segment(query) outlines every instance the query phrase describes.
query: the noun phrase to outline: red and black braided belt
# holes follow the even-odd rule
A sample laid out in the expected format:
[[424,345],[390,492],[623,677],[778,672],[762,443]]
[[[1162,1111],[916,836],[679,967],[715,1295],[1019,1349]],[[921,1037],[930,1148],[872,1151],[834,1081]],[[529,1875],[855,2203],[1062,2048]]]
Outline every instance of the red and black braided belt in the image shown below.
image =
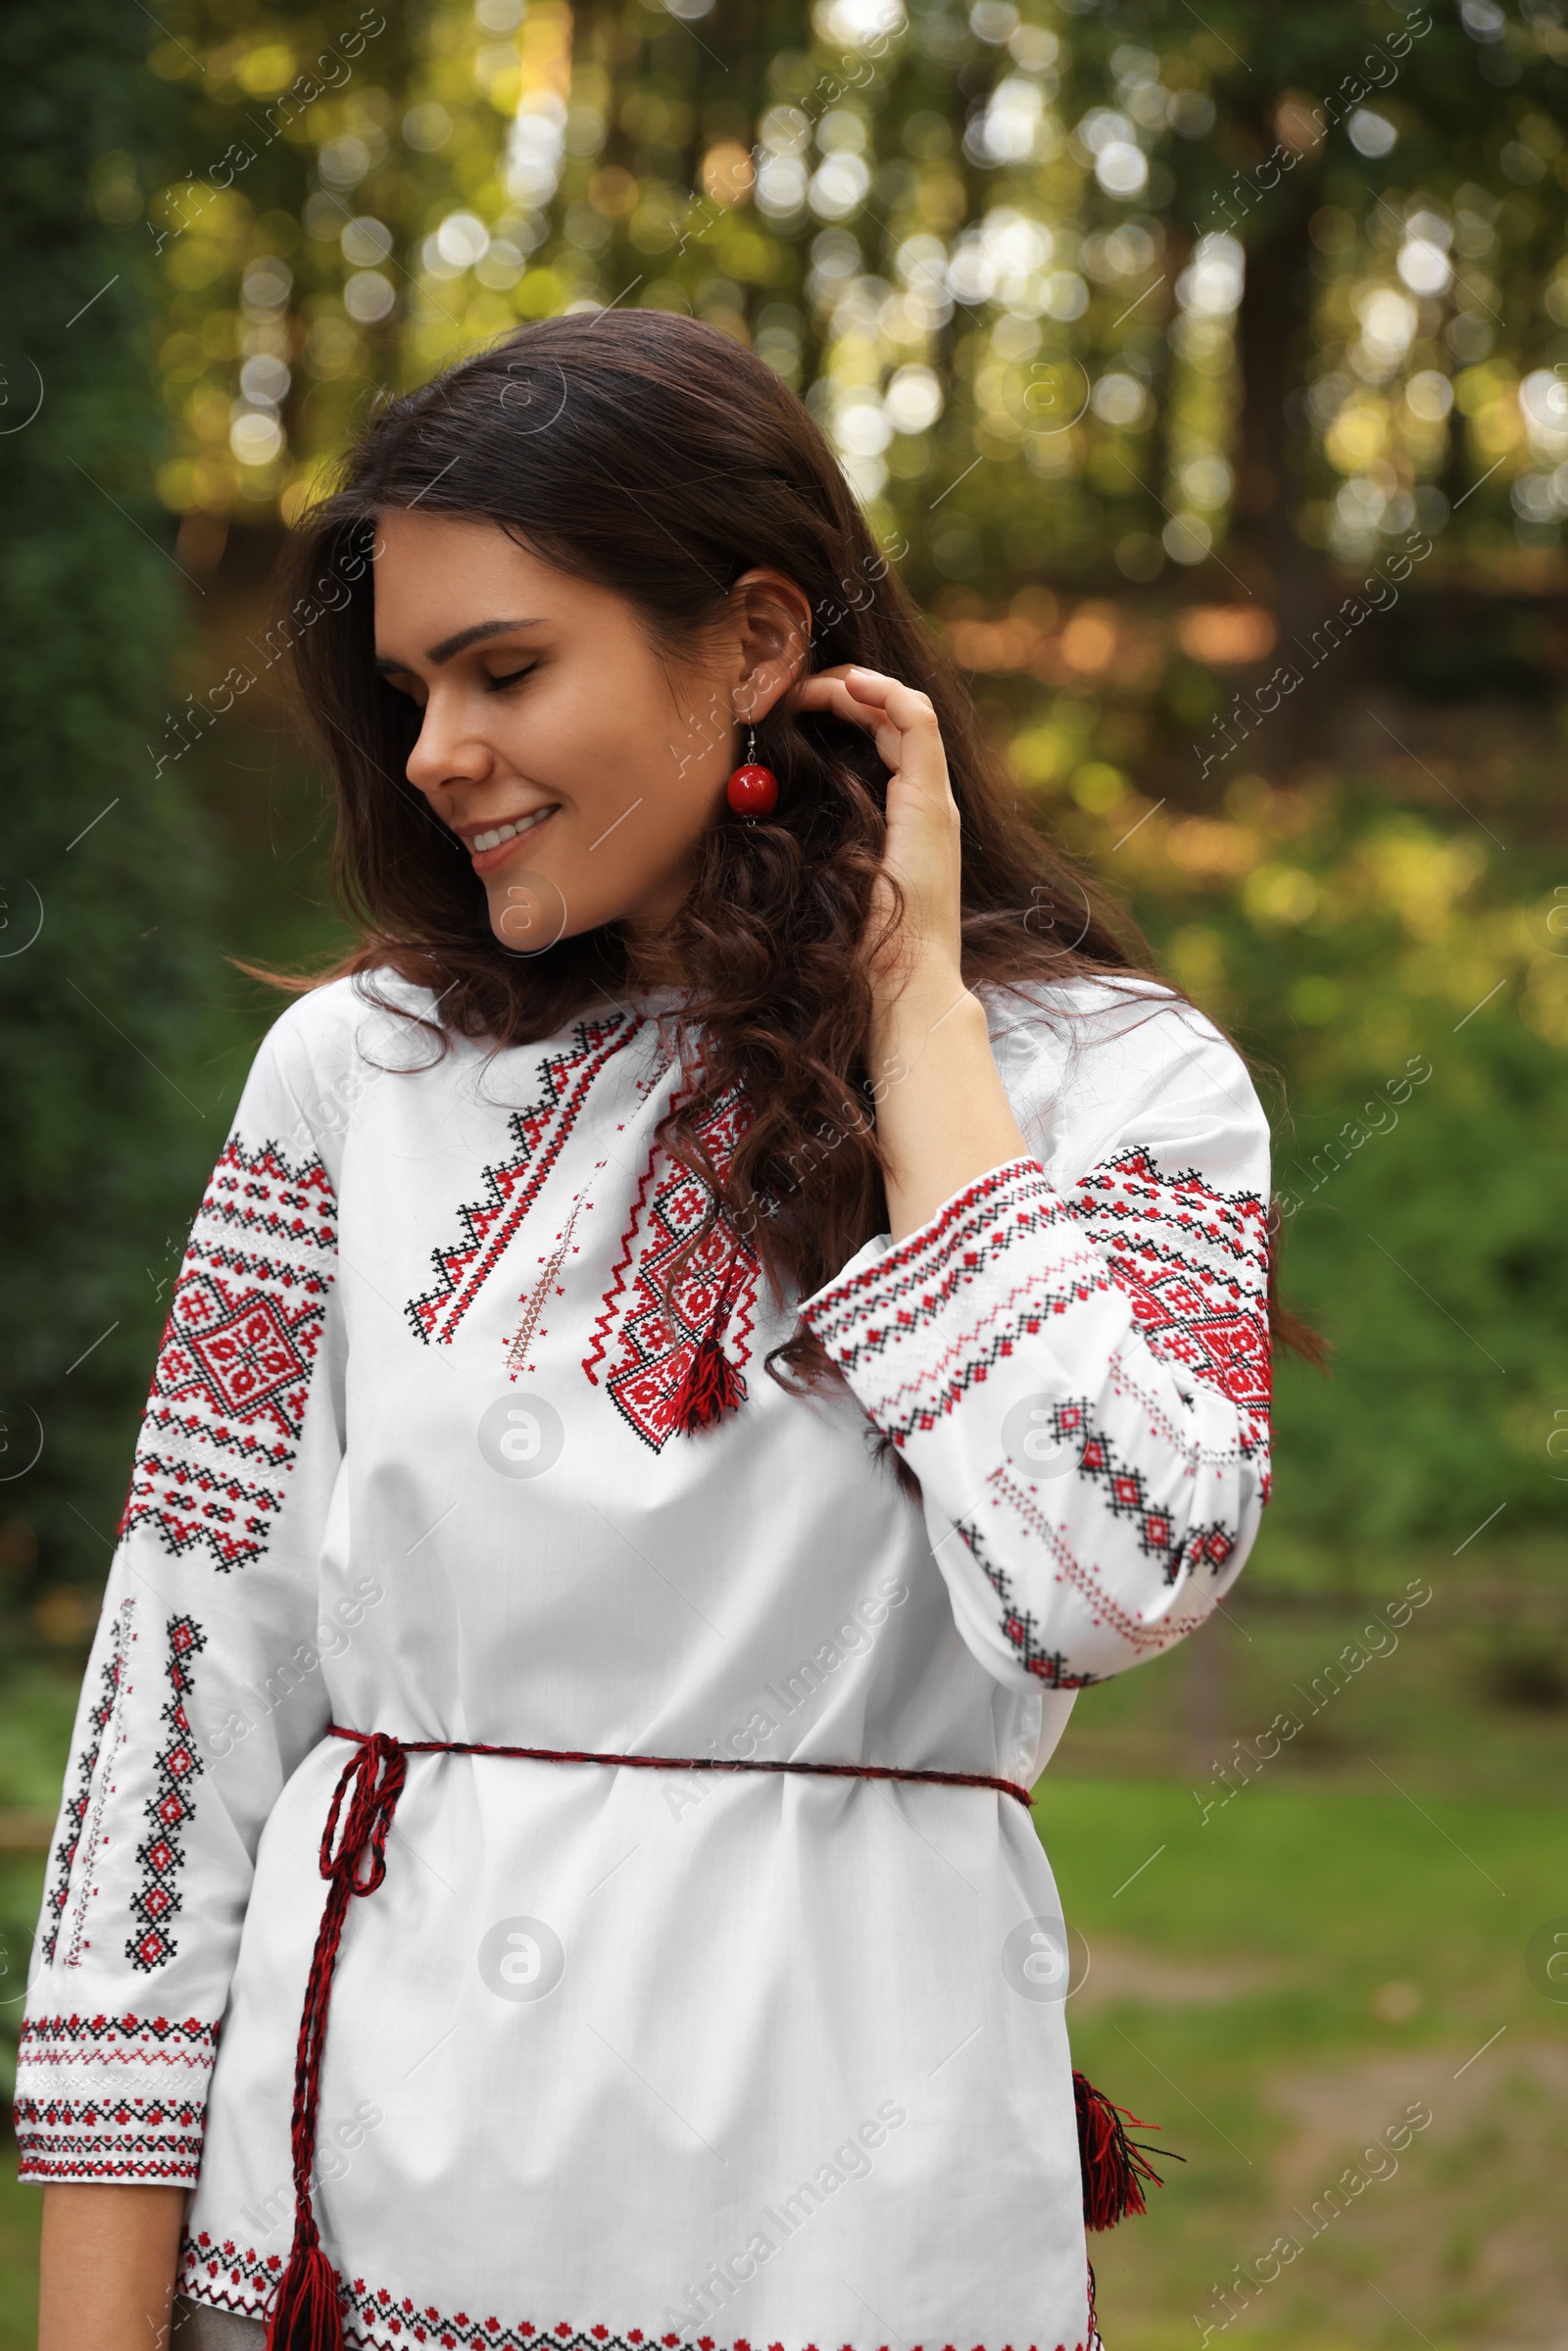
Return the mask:
[[[318,1867],[328,1888],[307,1981],[298,2040],[291,2130],[295,2221],[291,2250],[268,2314],[268,2351],[343,2351],[338,2278],[321,2246],[311,2192],[324,2036],[333,1973],[350,1900],[373,1893],[386,1876],[386,1844],[412,1754],[454,1754],[649,1770],[746,1772],[921,1783],[990,1789],[1031,1808],[1030,1791],[1016,1782],[982,1774],[850,1763],[627,1754],[436,1740],[407,1740],[330,1724],[327,1733],[354,1745],[335,1787],[321,1840]],[[1142,2151],[1125,2138],[1118,2110],[1074,2074],[1087,2226],[1104,2228],[1127,2212],[1145,2209],[1139,2179],[1158,2180]]]

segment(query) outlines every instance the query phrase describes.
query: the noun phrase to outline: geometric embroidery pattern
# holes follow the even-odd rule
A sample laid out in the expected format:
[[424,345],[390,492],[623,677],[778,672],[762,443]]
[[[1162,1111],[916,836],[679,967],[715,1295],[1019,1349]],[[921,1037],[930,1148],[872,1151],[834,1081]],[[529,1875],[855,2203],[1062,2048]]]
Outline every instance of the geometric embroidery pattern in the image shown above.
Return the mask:
[[957,1521],[956,1529],[1004,1604],[1003,1631],[1019,1655],[1019,1660],[1050,1689],[1074,1690],[1094,1685],[1104,1677],[1069,1672],[1065,1653],[1042,1647],[1033,1611],[1015,1605],[1008,1576],[988,1555],[977,1527],[966,1521]]
[[[581,2328],[564,2320],[553,2325],[503,2321],[493,2314],[481,2318],[463,2311],[448,2314],[357,2278],[350,2281],[338,2278],[338,2299],[346,2343],[393,2351],[411,2343],[440,2346],[447,2351],[719,2351],[718,2339],[705,2335],[689,2346],[681,2334],[631,2328],[625,2335],[612,2333],[603,2324]],[[183,2246],[178,2291],[206,2307],[258,2316],[283,2268],[283,2255],[240,2250],[233,2240],[217,2241],[205,2230]],[[783,2345],[753,2345],[745,2337],[730,2338],[733,2351],[783,2351]],[[1016,2351],[1051,2351],[1051,2347],[1019,2344]],[[917,2342],[906,2351],[927,2351]],[[1087,2351],[1081,2342],[1071,2351]]]
[[1127,1296],[1142,1335],[1154,1355],[1222,1391],[1239,1409],[1244,1456],[1267,1450],[1271,1381],[1267,1298],[1270,1246],[1267,1207],[1255,1194],[1219,1194],[1193,1172],[1168,1180],[1141,1148],[1132,1148],[1090,1170],[1066,1196],[1073,1216],[1104,1253],[1117,1286]]
[[578,1023],[572,1048],[541,1063],[545,1091],[535,1103],[511,1115],[509,1125],[515,1148],[509,1159],[483,1169],[484,1197],[459,1209],[462,1238],[431,1252],[436,1285],[404,1308],[414,1333],[422,1343],[449,1343],[544,1185],[571,1132],[599,1071],[644,1027],[643,1016],[617,1013],[604,1020]]
[[204,2136],[205,2098],[166,2098],[114,2095],[107,2099],[37,2098],[20,2091],[15,2103],[16,2130],[22,2155],[21,2176],[27,2180],[145,2180],[191,2185],[197,2180]]
[[124,2013],[112,2016],[45,2015],[24,2020],[19,2033],[18,2064],[60,2063],[74,2067],[95,2062],[119,2065],[134,2063],[211,2072],[216,2052],[218,2026],[193,2018],[180,2021]]
[[[1020,1160],[992,1171],[958,1191],[934,1222],[889,1249],[848,1282],[836,1282],[821,1304],[808,1300],[810,1327],[848,1372],[853,1371],[923,1320],[935,1317],[976,1273],[986,1273],[1014,1241],[1034,1230],[1037,1206],[1048,1214],[1061,1206],[1035,1162]],[[874,1293],[878,1321],[864,1321],[867,1295]]]
[[[1003,1606],[1002,1629],[1010,1648],[1047,1687],[1080,1686],[1079,1660],[1060,1651],[1054,1594],[1035,1581],[1038,1568],[1076,1594],[1098,1631],[1093,1662],[1102,1669],[1103,1632],[1111,1632],[1139,1657],[1172,1646],[1208,1603],[1195,1592],[1183,1618],[1121,1601],[1084,1543],[1095,1541],[1079,1506],[1088,1488],[1131,1536],[1110,1544],[1107,1557],[1134,1547],[1156,1565],[1172,1598],[1205,1568],[1214,1579],[1238,1559],[1236,1466],[1250,1460],[1266,1501],[1269,1387],[1267,1209],[1254,1195],[1220,1195],[1191,1172],[1166,1182],[1141,1148],[1098,1165],[1065,1195],[1054,1192],[1036,1160],[1012,1160],[960,1190],[932,1222],[805,1303],[802,1309],[878,1429],[896,1445],[934,1427],[1035,1333],[1050,1342],[1052,1318],[1112,1291],[1123,1298],[1138,1338],[1111,1348],[1106,1396],[1034,1398],[1035,1416],[1054,1441],[1054,1464],[1041,1477],[1011,1451],[982,1470],[992,1508],[1009,1510],[1028,1538],[1035,1613],[1020,1605],[1013,1579],[988,1558],[973,1517],[957,1529]],[[1173,1451],[1187,1500],[1154,1494],[1111,1399],[1136,1407],[1136,1421]],[[1158,1389],[1176,1388],[1190,1416],[1200,1382],[1233,1409],[1201,1433],[1138,1385],[1159,1361]],[[1195,1524],[1188,1480],[1202,1475],[1223,1515]],[[1114,1445],[1102,1416],[1121,1433]]]
[[116,1613],[111,1626],[109,1651],[101,1667],[97,1698],[88,1716],[89,1734],[79,1758],[76,1785],[63,1810],[61,1837],[53,1857],[54,1875],[46,1895],[43,1916],[47,1923],[42,1942],[43,1962],[51,1963],[68,1898],[71,1875],[87,1814],[106,1728],[115,1714],[126,1670],[125,1638],[133,1602],[126,1600]]
[[192,2018],[177,2023],[162,2016],[55,2014],[24,2020],[18,2053],[16,2113],[22,2178],[31,2180],[95,2179],[195,2183],[202,2148],[206,2093],[216,2051],[218,2027]]
[[156,1526],[166,1548],[177,1555],[206,1544],[222,1572],[263,1555],[293,1466],[336,1259],[335,1200],[327,1173],[317,1155],[293,1166],[275,1143],[265,1143],[252,1153],[231,1137],[215,1170],[197,1217],[172,1298],[138,1446],[122,1536],[146,1519]]
[[[1010,1162],[962,1189],[932,1226],[899,1244],[827,1298],[807,1302],[803,1315],[851,1381],[876,1358],[892,1351],[898,1383],[878,1394],[872,1410],[878,1428],[901,1448],[911,1435],[929,1430],[1000,1362],[1010,1358],[1020,1338],[1039,1335],[1050,1319],[1110,1287],[1103,1262],[1078,1240],[1063,1203],[1033,1160]],[[955,1335],[934,1355],[925,1347],[906,1354],[908,1339],[924,1329],[934,1338],[953,1316],[954,1299],[969,1310]],[[1021,1243],[1028,1245],[1024,1272],[1004,1291],[1007,1253]],[[1061,1245],[1061,1254],[1046,1269],[1039,1262],[1038,1243],[1045,1234]]]
[[145,1808],[150,1831],[135,1855],[145,1874],[129,1907],[142,1926],[125,1943],[126,1954],[136,1968],[148,1973],[167,1963],[177,1951],[169,1926],[183,1904],[175,1880],[186,1856],[178,1834],[195,1813],[194,1785],[205,1769],[190,1729],[185,1703],[192,1685],[191,1662],[206,1647],[206,1636],[190,1617],[175,1615],[168,1622],[170,1698],[160,1713],[167,1735],[154,1762],[154,1787]]
[[1159,1563],[1166,1586],[1175,1584],[1184,1565],[1207,1565],[1217,1572],[1235,1550],[1233,1532],[1218,1521],[1203,1528],[1192,1528],[1178,1544],[1170,1512],[1149,1503],[1144,1475],[1137,1467],[1117,1460],[1108,1440],[1093,1427],[1088,1399],[1071,1399],[1054,1405],[1051,1418],[1051,1436],[1077,1448],[1079,1472],[1096,1484],[1113,1516],[1134,1522],[1142,1554]]
[[[633,1200],[630,1220],[582,1369],[596,1387],[612,1333],[618,1349],[601,1376],[625,1421],[653,1450],[660,1451],[675,1428],[674,1409],[699,1348],[710,1334],[733,1371],[738,1400],[747,1396],[741,1369],[750,1358],[760,1268],[758,1256],[724,1217],[713,1215],[713,1193],[655,1142]],[[715,1104],[696,1128],[697,1139],[721,1182],[751,1112],[739,1095],[734,1093]],[[709,1227],[669,1280],[668,1271],[677,1253],[709,1218]]]
[[[1267,1299],[1270,1249],[1267,1207],[1255,1194],[1220,1194],[1192,1171],[1167,1180],[1141,1146],[1100,1163],[1061,1195],[1054,1191],[1036,1162],[1012,1161],[962,1189],[934,1223],[804,1308],[804,1314],[849,1378],[883,1353],[904,1354],[909,1368],[872,1406],[877,1425],[898,1444],[931,1426],[1013,1349],[1016,1341],[1110,1282],[1126,1297],[1141,1336],[1159,1360],[1219,1392],[1236,1406],[1242,1457],[1267,1456],[1271,1370]],[[1087,1246],[1082,1255],[1031,1266],[1023,1281],[1004,1291],[1005,1257],[1018,1241],[1069,1224]],[[949,1318],[950,1305],[972,1284],[979,1307],[939,1354],[906,1346],[921,1328]]]
[[1054,1562],[1057,1581],[1074,1589],[1087,1605],[1092,1621],[1111,1628],[1136,1653],[1152,1655],[1176,1643],[1190,1627],[1163,1617],[1151,1624],[1124,1606],[1107,1591],[1100,1570],[1081,1561],[1067,1540],[1066,1533],[1040,1505],[1038,1485],[1021,1483],[1008,1466],[998,1464],[986,1477],[998,1507],[1007,1504],[1038,1547]]

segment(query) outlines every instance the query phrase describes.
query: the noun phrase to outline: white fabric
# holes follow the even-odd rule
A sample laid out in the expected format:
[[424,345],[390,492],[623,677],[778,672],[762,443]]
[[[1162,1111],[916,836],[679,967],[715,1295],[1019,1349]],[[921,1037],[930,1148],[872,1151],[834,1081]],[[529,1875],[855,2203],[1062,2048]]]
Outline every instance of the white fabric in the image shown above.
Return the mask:
[[[465,1044],[436,1058],[423,1033],[339,982],[296,1003],[265,1041],[185,1257],[81,1702],[21,2053],[19,2131],[28,2179],[196,2180],[181,2287],[209,2306],[259,2315],[291,2240],[289,2117],[301,1994],[324,1891],[316,1856],[331,1790],[350,1752],[327,1722],[399,1737],[601,1750],[864,1761],[1035,1780],[1061,1735],[1077,1686],[1153,1655],[1199,1622],[1239,1573],[1266,1492],[1266,1125],[1239,1059],[1200,1016],[1149,988],[1087,985],[988,1002],[996,1055],[1034,1154],[967,1188],[914,1236],[874,1242],[805,1307],[850,1386],[792,1396],[761,1365],[795,1324],[720,1240],[678,1294],[695,1327],[728,1277],[724,1349],[747,1386],[739,1408],[692,1436],[666,1427],[689,1338],[647,1288],[647,1261],[692,1212],[694,1192],[652,1142],[676,1077],[655,1000],[500,1055]],[[987,1788],[415,1755],[378,1891],[350,1905],[327,2029],[316,2204],[354,2343],[627,2345],[1079,2347],[1090,2331],[1057,1897],[1024,1809]],[[917,1504],[876,1451],[877,1422],[922,1482]]]

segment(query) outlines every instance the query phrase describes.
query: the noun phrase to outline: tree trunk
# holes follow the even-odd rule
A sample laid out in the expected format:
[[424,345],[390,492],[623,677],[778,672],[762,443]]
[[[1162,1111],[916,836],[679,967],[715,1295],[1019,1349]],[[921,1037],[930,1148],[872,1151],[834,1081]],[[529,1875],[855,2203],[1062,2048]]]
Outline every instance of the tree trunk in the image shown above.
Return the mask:
[[1279,623],[1282,657],[1288,656],[1293,637],[1309,637],[1330,601],[1325,564],[1299,538],[1291,515],[1298,488],[1292,481],[1291,430],[1286,402],[1301,382],[1310,317],[1312,245],[1306,226],[1318,192],[1305,161],[1283,182],[1267,234],[1248,250],[1245,287],[1238,324],[1238,350],[1244,401],[1235,508],[1238,523],[1233,544],[1252,560],[1240,566],[1255,589],[1269,595]]
[[1217,1611],[1187,1639],[1183,1706],[1187,1768],[1194,1786],[1207,1793],[1219,1768],[1227,1761],[1228,1722],[1228,1662],[1225,1620]]

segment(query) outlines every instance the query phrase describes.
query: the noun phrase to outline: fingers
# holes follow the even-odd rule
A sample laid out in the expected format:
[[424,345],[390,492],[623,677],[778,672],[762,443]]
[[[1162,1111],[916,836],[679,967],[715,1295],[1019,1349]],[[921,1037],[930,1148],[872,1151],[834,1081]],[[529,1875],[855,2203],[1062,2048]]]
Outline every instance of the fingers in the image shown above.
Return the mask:
[[812,674],[799,684],[793,697],[796,710],[823,709],[863,726],[872,726],[878,722],[880,712],[853,695],[843,673],[825,671]]
[[888,675],[856,664],[841,664],[812,674],[801,684],[799,707],[828,708],[836,714],[866,726],[874,725],[880,714],[903,734],[937,726],[936,711],[928,696]]
[[818,673],[803,683],[794,707],[797,711],[821,710],[861,728],[873,737],[878,755],[890,769],[898,769],[905,756],[905,736],[884,710],[855,698],[842,676]]
[[922,692],[885,674],[858,665],[846,665],[844,673],[845,684],[857,701],[884,710],[890,720],[904,732],[937,727],[935,709],[929,697]]
[[797,690],[796,710],[822,709],[873,734],[879,756],[890,769],[951,797],[951,787],[935,709],[928,696],[885,674],[857,665],[843,664],[809,675]]

